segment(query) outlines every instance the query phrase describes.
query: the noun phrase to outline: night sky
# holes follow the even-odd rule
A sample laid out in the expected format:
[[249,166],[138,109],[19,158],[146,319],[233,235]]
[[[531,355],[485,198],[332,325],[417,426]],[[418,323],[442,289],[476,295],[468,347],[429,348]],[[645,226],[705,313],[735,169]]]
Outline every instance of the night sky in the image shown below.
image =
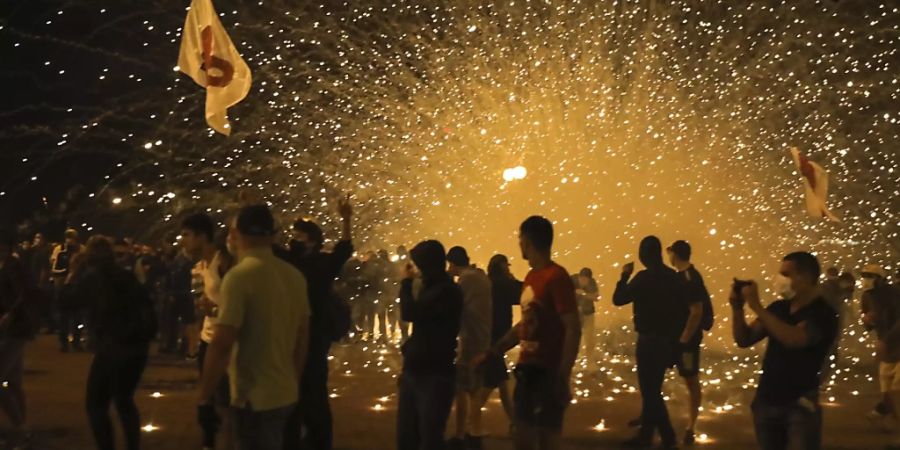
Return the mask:
[[[106,176],[117,171],[117,164],[128,160],[131,148],[112,136],[81,132],[82,124],[95,123],[119,127],[137,135],[153,132],[141,124],[142,114],[153,114],[146,104],[148,98],[158,99],[166,94],[164,86],[170,82],[178,48],[163,36],[148,29],[145,21],[151,20],[158,26],[177,28],[183,20],[184,2],[166,1],[60,1],[30,0],[0,2],[0,78],[4,87],[0,102],[0,191],[6,192],[0,199],[2,215],[17,224],[29,221],[29,231],[45,230],[58,235],[65,223],[77,225],[82,218],[103,218],[103,213],[92,206],[87,195],[103,185]],[[108,226],[115,228],[115,219]]]

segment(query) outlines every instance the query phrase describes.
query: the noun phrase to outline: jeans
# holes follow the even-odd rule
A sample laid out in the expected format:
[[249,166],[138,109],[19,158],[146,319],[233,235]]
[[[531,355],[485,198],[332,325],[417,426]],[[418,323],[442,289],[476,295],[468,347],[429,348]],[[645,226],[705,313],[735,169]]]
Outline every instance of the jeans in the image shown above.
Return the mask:
[[404,373],[399,378],[399,394],[397,420],[397,450],[445,450],[444,434],[455,394],[455,382],[453,374],[414,374]]
[[817,401],[804,398],[784,406],[768,404],[757,399],[752,405],[757,441],[761,450],[817,450],[821,449],[822,433],[822,411]]
[[109,411],[110,403],[114,404],[117,410],[128,450],[139,450],[140,420],[138,411],[134,401],[134,394],[147,362],[147,349],[129,355],[97,353],[92,362],[87,382],[86,405],[89,421],[97,446],[98,450],[114,450],[114,436]]
[[674,360],[674,352],[673,343],[665,338],[646,335],[639,335],[637,345],[637,367],[639,387],[641,393],[642,405],[641,427],[639,434],[643,439],[651,440],[658,429],[662,441],[667,444],[672,444],[676,442],[675,434],[661,391],[666,371],[671,367]]
[[236,450],[282,450],[285,426],[290,415],[297,404],[292,404],[287,406],[263,411],[254,411],[249,408],[231,408],[234,420],[234,438]]
[[[312,343],[309,352],[300,387],[301,404],[294,410],[289,419],[285,429],[284,450],[331,450],[333,439],[333,420],[329,402],[328,381],[329,368],[328,363],[328,353],[331,343]],[[301,427],[306,431],[305,438],[301,444]]]

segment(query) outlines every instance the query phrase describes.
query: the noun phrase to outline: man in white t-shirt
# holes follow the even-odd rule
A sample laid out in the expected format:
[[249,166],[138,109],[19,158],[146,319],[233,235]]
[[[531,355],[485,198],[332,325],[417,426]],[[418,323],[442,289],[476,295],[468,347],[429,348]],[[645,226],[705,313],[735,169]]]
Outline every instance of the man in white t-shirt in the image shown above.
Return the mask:
[[459,349],[457,362],[456,435],[450,442],[450,449],[461,448],[481,448],[481,413],[484,385],[484,368],[472,366],[470,362],[477,356],[487,351],[491,344],[492,318],[492,282],[482,270],[471,267],[469,256],[463,247],[453,247],[447,252],[448,273],[457,278],[457,282],[463,294],[463,311],[460,324]]
[[[216,323],[222,277],[224,269],[221,265],[222,256],[218,252],[214,242],[216,224],[206,213],[198,213],[186,217],[181,224],[181,243],[185,251],[196,263],[191,271],[192,280],[191,289],[197,308],[203,316],[203,326],[200,336],[197,359],[199,370],[202,375],[205,356],[213,337],[213,329]],[[216,394],[215,402],[220,408],[228,406],[228,382],[227,377],[222,380]],[[214,449],[217,430],[213,427],[203,427],[203,449]]]

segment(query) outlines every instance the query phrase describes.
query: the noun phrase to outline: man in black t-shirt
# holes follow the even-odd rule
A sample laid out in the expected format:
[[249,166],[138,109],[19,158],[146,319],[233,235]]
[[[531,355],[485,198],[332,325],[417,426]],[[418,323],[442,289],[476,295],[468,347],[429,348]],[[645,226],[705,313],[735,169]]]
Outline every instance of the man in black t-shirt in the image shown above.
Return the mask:
[[690,261],[692,251],[690,245],[682,239],[673,243],[667,250],[671,265],[678,271],[678,275],[682,277],[686,285],[686,299],[689,315],[679,340],[680,346],[676,363],[680,376],[684,379],[690,395],[689,410],[689,420],[683,441],[685,445],[692,445],[695,441],[695,435],[694,430],[698,417],[702,399],[702,391],[699,379],[700,367],[700,345],[702,341],[704,329],[709,329],[712,325],[710,297],[700,274]]
[[[776,293],[783,298],[764,308],[760,301],[757,284],[751,281],[732,290],[730,301],[734,313],[733,334],[736,343],[743,348],[751,346],[765,338],[769,338],[756,397],[752,405],[757,440],[762,450],[804,449],[812,450],[821,448],[822,414],[818,399],[822,367],[838,331],[838,315],[819,294],[818,283],[821,269],[816,257],[807,252],[796,252],[785,256],[776,283]],[[748,325],[744,313],[744,303],[757,314],[757,319]]]

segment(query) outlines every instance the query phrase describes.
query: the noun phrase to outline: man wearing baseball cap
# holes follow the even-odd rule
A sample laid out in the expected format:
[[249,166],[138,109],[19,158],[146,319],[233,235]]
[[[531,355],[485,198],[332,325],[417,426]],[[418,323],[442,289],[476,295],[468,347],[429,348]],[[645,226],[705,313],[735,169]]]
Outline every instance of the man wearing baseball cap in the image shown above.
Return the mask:
[[259,450],[282,450],[285,423],[298,401],[298,385],[306,360],[310,311],[306,280],[299,270],[274,255],[272,248],[273,238],[276,233],[274,218],[266,205],[255,205],[242,208],[228,233],[229,246],[236,251],[239,263],[228,272],[222,281],[218,320],[207,353],[200,385],[198,421],[207,428],[216,426],[219,422],[210,399],[227,368],[230,382],[232,422],[238,447]]
[[685,445],[692,445],[695,441],[694,430],[698,418],[702,397],[701,385],[699,380],[700,368],[700,346],[705,331],[709,331],[713,324],[713,313],[710,295],[700,274],[691,262],[692,248],[686,241],[678,240],[667,248],[670,263],[678,271],[678,275],[684,279],[687,288],[689,316],[679,341],[680,349],[676,363],[680,376],[684,379],[690,395],[689,412],[689,420],[683,441]]

